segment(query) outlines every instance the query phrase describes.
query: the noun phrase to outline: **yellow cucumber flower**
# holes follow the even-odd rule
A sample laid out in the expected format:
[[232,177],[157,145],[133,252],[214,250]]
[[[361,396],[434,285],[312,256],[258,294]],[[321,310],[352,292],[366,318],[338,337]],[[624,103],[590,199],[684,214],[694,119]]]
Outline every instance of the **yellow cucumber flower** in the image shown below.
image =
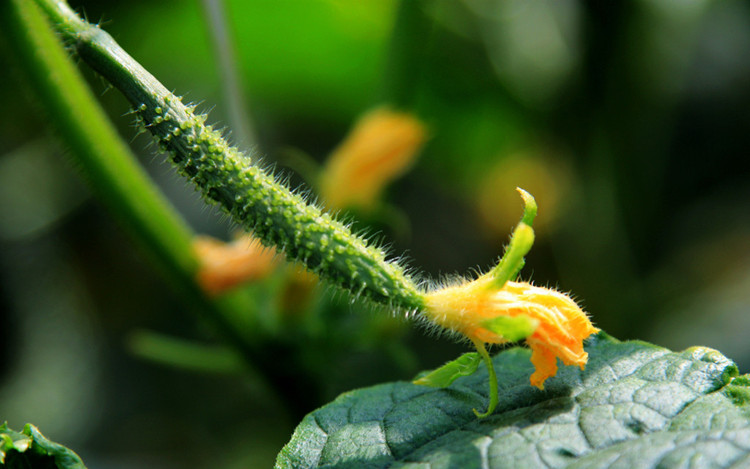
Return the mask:
[[429,317],[436,324],[465,336],[474,343],[501,344],[517,340],[516,334],[502,334],[503,326],[497,327],[497,318],[526,319],[534,331],[525,339],[532,352],[531,360],[537,370],[529,378],[532,385],[542,388],[546,379],[556,374],[557,368],[556,358],[560,358],[565,365],[576,365],[583,369],[589,356],[583,349],[582,341],[599,330],[592,325],[587,316],[570,297],[560,292],[522,282],[507,281],[500,289],[494,287],[494,279],[488,274],[474,281],[461,285],[444,288],[428,294],[426,300]]
[[546,380],[556,374],[558,357],[565,365],[575,365],[583,369],[588,361],[588,355],[584,350],[583,341],[598,330],[581,309],[569,296],[556,290],[537,286],[515,280],[534,241],[534,232],[531,226],[537,210],[535,199],[525,191],[518,189],[525,203],[524,216],[514,231],[505,253],[495,268],[473,281],[445,287],[426,294],[423,315],[431,323],[470,339],[478,353],[469,353],[416,380],[415,384],[444,387],[459,377],[473,373],[482,359],[486,363],[489,375],[490,397],[487,411],[482,414],[473,409],[477,417],[488,417],[498,404],[498,385],[492,361],[484,344],[501,344],[525,339],[531,350],[531,361],[535,369],[529,380],[532,385],[542,389]]

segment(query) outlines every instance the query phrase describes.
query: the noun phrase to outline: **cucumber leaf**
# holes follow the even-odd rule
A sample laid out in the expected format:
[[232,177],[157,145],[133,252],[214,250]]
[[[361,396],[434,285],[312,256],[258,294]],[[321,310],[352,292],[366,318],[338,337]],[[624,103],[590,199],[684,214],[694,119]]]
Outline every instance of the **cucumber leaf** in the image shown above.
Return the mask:
[[473,375],[456,379],[448,388],[430,388],[406,382],[389,383],[349,392],[305,417],[277,458],[277,468],[349,467],[440,468],[593,468],[750,467],[750,377],[738,375],[737,365],[713,349],[695,347],[678,353],[640,341],[619,342],[602,332],[590,338],[585,346],[591,358],[585,370],[565,366],[539,390],[528,384],[532,368],[529,351],[516,346],[493,357],[501,392],[500,401],[493,415],[477,420],[471,409],[485,405],[487,372],[483,366]]
[[15,469],[87,469],[77,454],[63,446],[48,440],[37,428],[30,424],[26,424],[22,432],[17,432],[8,428],[7,423],[3,423],[0,427],[0,468]]

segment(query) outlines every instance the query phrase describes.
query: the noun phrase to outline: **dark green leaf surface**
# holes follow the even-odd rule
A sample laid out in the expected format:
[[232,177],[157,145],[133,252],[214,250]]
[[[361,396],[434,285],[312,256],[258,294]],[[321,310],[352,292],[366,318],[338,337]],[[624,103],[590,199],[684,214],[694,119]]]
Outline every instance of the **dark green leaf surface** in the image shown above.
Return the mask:
[[17,469],[86,469],[79,457],[72,451],[56,443],[50,441],[39,432],[37,428],[29,424],[25,426],[22,432],[16,432],[8,428],[6,424],[1,424],[0,429],[0,468]]
[[428,388],[404,382],[384,384],[343,394],[330,404],[307,415],[278,457],[277,468],[345,467],[444,468],[597,468],[750,467],[750,380],[739,374],[735,364],[713,349],[695,347],[679,353],[642,342],[619,342],[600,332],[586,343],[591,358],[585,371],[572,367],[562,367],[557,377],[548,380],[543,391],[528,385],[532,370],[527,349],[512,348],[493,357],[502,394],[495,413],[484,419],[477,419],[471,409],[487,404],[487,372],[483,366],[474,375],[457,379],[450,387],[442,389]]

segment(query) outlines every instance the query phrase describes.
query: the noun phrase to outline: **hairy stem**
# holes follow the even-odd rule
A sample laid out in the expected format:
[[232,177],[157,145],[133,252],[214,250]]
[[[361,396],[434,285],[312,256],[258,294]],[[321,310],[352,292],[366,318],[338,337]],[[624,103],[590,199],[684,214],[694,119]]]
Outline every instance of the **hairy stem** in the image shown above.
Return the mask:
[[300,262],[323,278],[351,292],[377,302],[405,310],[422,309],[424,302],[422,294],[400,265],[385,260],[385,254],[354,234],[344,225],[318,207],[307,203],[301,195],[292,192],[251,161],[251,157],[228,144],[220,132],[205,124],[206,116],[194,113],[195,108],[184,104],[122,49],[106,32],[82,20],[62,0],[37,0],[57,23],[58,29],[70,42],[82,59],[123,93],[131,103],[140,119],[182,174],[191,180],[201,191],[207,200],[218,204],[240,224],[255,234],[264,244],[275,247],[289,258]]

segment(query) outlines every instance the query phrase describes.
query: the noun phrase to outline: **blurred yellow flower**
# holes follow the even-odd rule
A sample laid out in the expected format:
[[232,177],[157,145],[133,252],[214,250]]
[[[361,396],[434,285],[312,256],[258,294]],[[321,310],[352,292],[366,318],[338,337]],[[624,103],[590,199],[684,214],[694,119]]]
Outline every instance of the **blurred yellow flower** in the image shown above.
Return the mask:
[[531,360],[536,369],[530,379],[531,384],[542,389],[546,379],[555,375],[557,370],[557,357],[566,365],[577,365],[583,369],[588,359],[582,341],[597,331],[587,316],[569,296],[554,290],[535,286],[528,283],[508,281],[498,290],[493,284],[494,280],[489,273],[472,282],[444,288],[427,294],[427,316],[430,320],[447,329],[460,333],[476,344],[500,344],[512,341],[502,335],[492,323],[499,318],[526,318],[533,332],[525,339],[532,352]]
[[407,170],[421,148],[426,138],[426,127],[414,116],[408,113],[381,108],[372,111],[361,117],[347,137],[329,158],[320,176],[320,191],[322,200],[331,208],[338,209],[353,207],[368,210],[374,206],[384,186]]
[[197,281],[204,291],[212,295],[217,295],[231,289],[244,282],[266,277],[277,264],[276,253],[275,249],[264,247],[259,241],[250,235],[238,237],[234,242],[229,243],[207,236],[199,236],[194,239],[193,246],[200,264],[196,277]]

